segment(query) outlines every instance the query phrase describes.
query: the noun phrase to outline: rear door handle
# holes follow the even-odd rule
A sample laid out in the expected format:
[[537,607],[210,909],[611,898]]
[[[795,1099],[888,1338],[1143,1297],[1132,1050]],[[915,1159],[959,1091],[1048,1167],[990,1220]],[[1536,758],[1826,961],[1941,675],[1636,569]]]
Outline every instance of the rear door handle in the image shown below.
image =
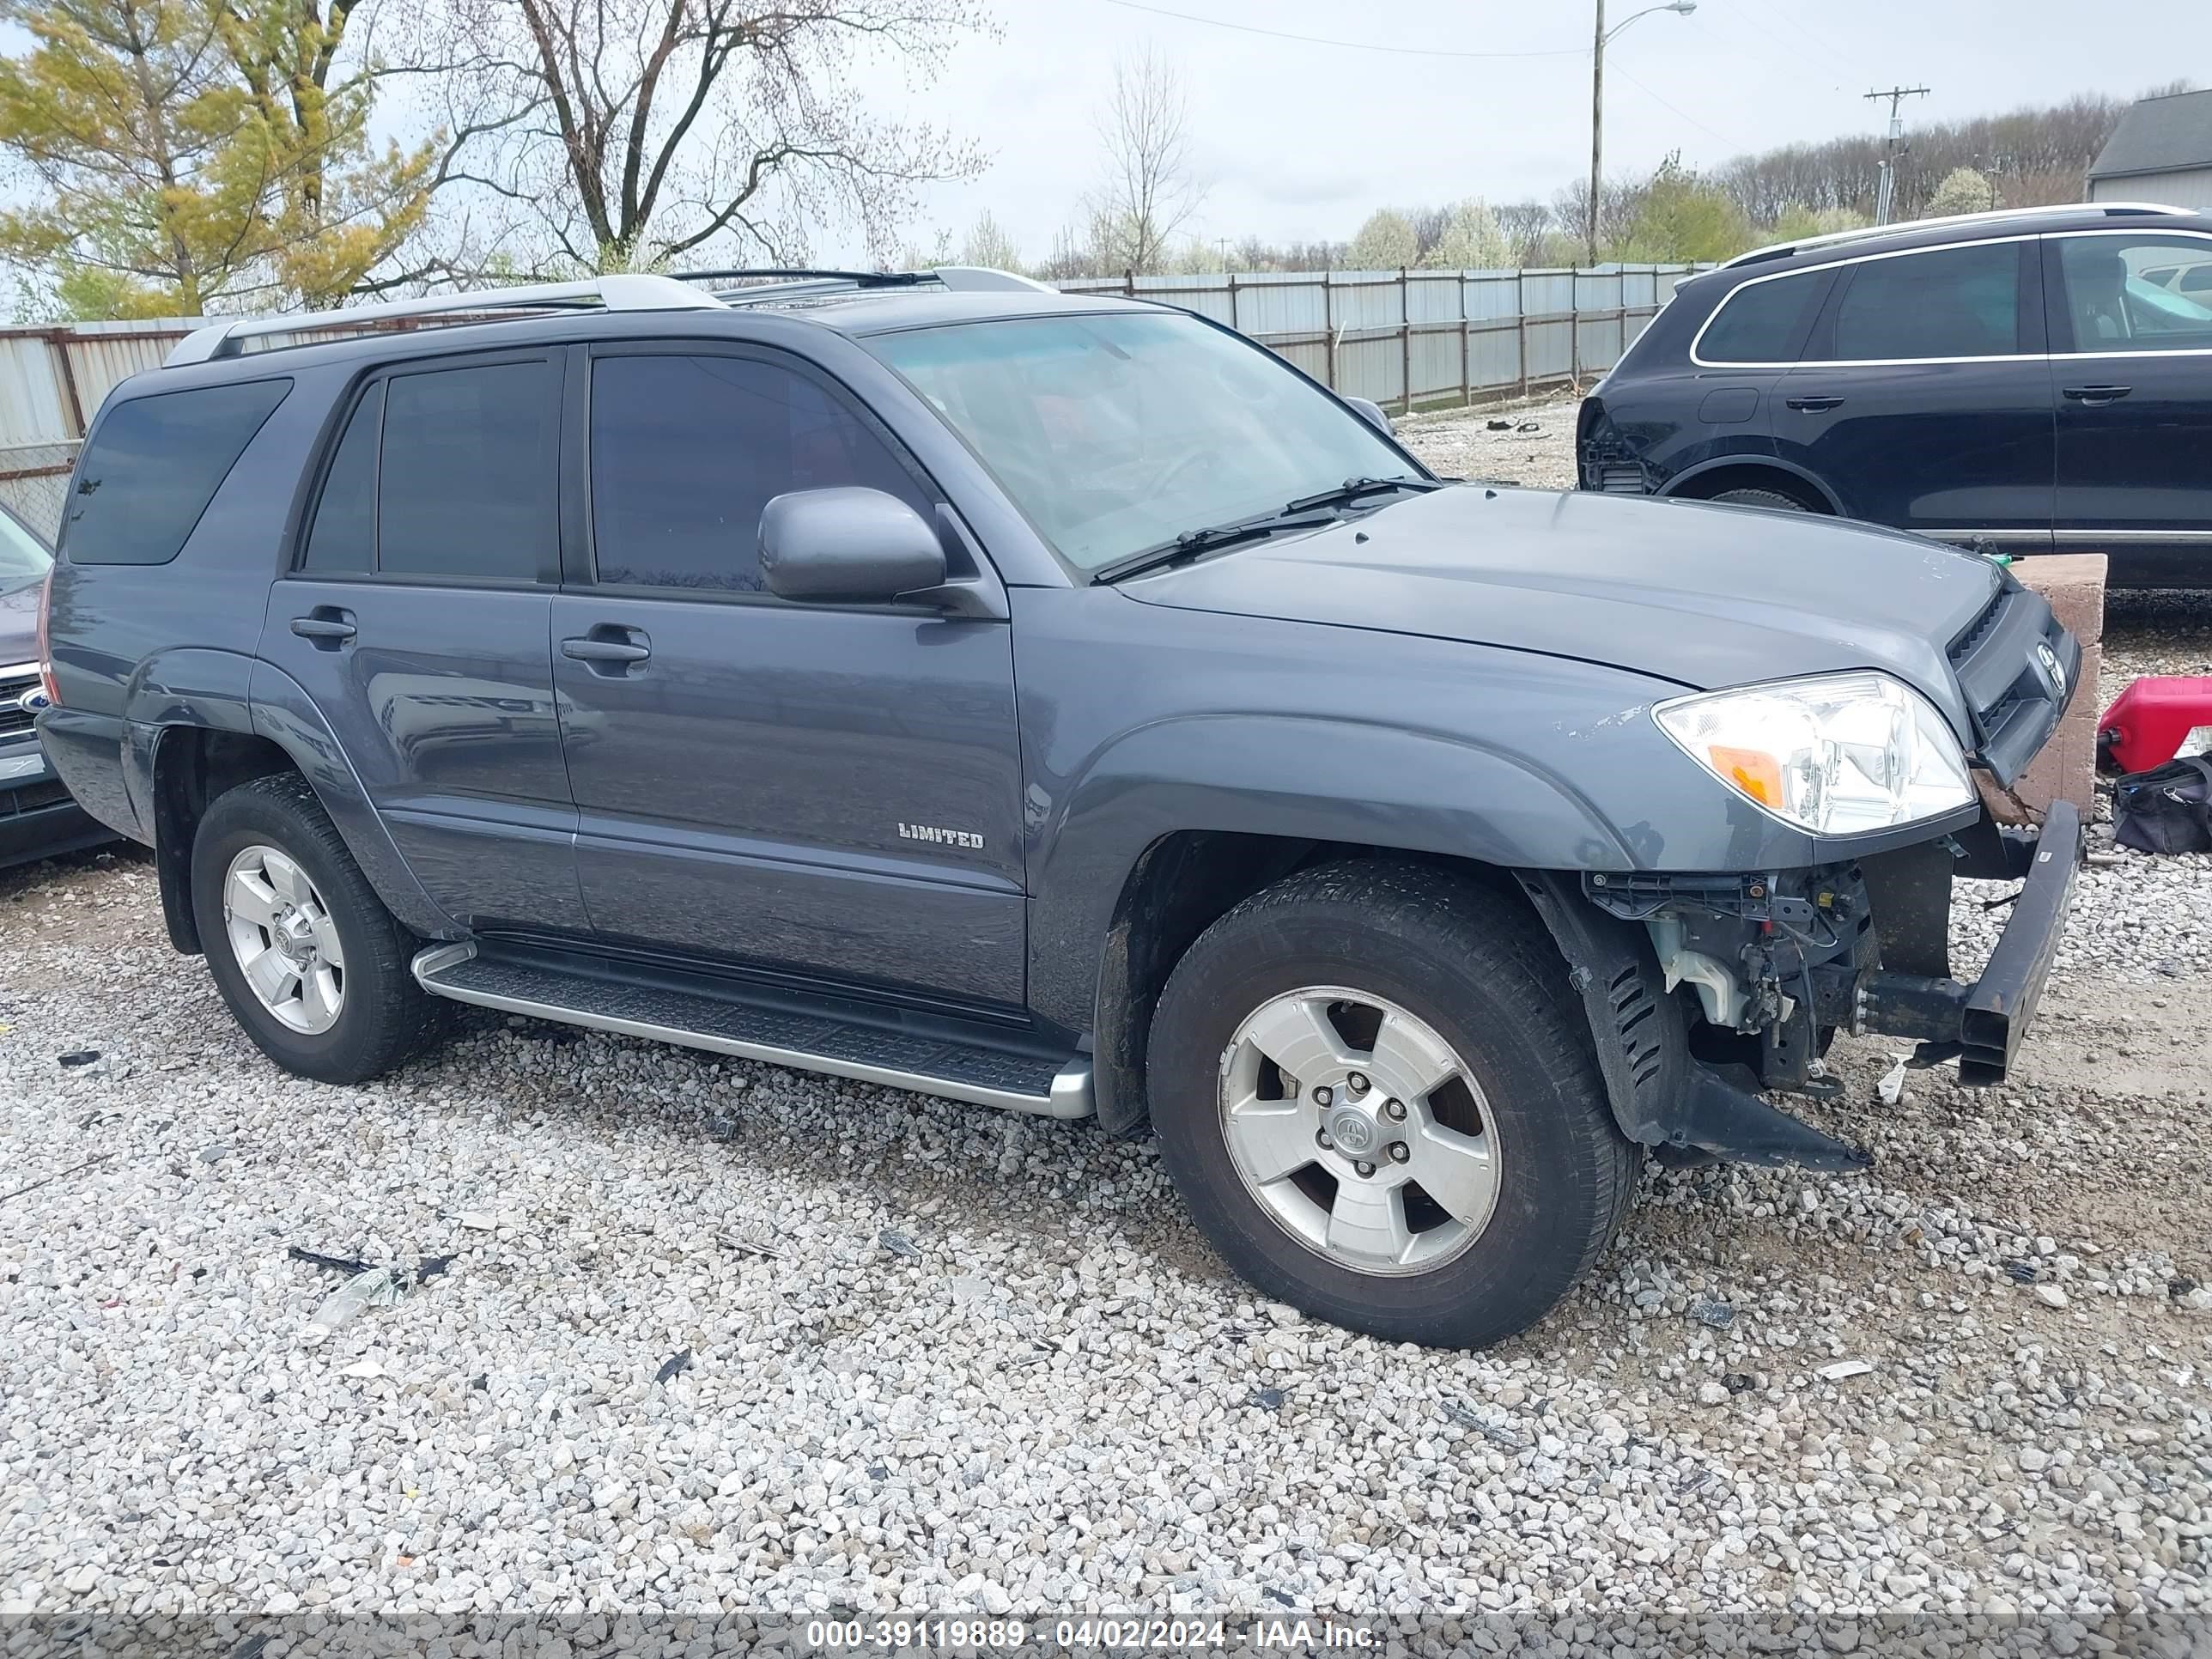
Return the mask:
[[1788,407],[1794,410],[1814,412],[1831,410],[1841,405],[1845,399],[1839,396],[1820,394],[1785,399]]
[[2091,385],[2062,388],[2063,397],[2093,406],[2108,404],[2126,397],[2132,392],[2131,385]]
[[644,662],[651,656],[650,641],[641,629],[620,625],[598,624],[583,635],[566,638],[560,641],[562,655],[586,665],[595,673],[614,676],[624,674],[632,665]]
[[356,629],[351,611],[333,606],[315,606],[308,615],[293,619],[289,626],[295,635],[308,641],[319,649],[335,651],[356,637]]

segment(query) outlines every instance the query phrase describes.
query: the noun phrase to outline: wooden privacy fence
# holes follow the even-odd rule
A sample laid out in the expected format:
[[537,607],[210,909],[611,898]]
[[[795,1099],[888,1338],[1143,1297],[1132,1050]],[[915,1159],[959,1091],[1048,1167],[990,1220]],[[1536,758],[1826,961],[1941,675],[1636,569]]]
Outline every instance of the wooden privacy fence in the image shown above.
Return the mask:
[[1405,410],[1581,381],[1609,368],[1669,297],[1677,281],[1706,265],[1631,265],[1588,269],[1235,273],[1070,280],[1054,284],[1065,292],[1131,296],[1183,307],[1235,327],[1340,392]]

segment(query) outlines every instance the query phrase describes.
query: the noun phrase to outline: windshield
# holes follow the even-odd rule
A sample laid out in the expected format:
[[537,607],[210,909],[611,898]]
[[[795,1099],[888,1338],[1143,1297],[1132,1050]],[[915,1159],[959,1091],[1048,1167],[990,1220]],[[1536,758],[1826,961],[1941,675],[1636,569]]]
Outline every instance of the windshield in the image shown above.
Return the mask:
[[863,343],[908,381],[965,441],[1042,536],[1066,562],[1087,574],[1194,530],[1282,509],[1286,502],[1361,478],[1419,478],[1425,476],[1374,428],[1259,348],[1189,317],[1166,313],[1109,313],[969,323],[876,337]]
[[0,512],[0,591],[9,591],[43,577],[52,563],[51,555],[37,537],[9,513]]

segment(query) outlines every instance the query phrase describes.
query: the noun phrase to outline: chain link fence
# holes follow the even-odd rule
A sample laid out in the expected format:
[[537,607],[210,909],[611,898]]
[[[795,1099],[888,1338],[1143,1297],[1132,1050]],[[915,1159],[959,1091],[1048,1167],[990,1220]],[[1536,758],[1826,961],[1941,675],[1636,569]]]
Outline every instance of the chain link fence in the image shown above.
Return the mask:
[[73,440],[45,443],[0,446],[0,501],[52,543],[61,526],[69,480],[79,445]]

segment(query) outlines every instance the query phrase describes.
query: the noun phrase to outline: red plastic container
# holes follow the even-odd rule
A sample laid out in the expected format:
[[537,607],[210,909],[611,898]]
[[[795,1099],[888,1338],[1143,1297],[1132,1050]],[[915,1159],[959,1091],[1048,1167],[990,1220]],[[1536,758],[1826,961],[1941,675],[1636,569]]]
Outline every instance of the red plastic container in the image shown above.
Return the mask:
[[2212,726],[2212,677],[2146,677],[2128,686],[2104,714],[2100,722],[2099,750],[2124,774],[2148,770],[2172,759],[2193,728]]

